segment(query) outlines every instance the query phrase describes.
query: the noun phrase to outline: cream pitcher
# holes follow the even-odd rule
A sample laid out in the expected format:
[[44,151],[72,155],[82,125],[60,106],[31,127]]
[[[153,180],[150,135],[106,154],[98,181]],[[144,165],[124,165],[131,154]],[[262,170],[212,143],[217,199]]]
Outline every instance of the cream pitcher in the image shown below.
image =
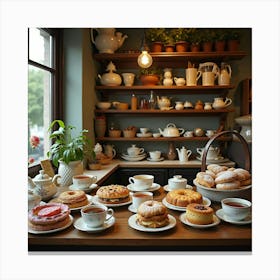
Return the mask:
[[230,85],[230,81],[232,72],[231,66],[230,65],[223,62],[221,64],[221,68],[220,72],[216,73],[218,74],[218,85]]
[[227,107],[232,103],[232,99],[228,98],[217,97],[218,98],[214,98],[214,103],[213,101],[212,107],[215,109],[222,109]]

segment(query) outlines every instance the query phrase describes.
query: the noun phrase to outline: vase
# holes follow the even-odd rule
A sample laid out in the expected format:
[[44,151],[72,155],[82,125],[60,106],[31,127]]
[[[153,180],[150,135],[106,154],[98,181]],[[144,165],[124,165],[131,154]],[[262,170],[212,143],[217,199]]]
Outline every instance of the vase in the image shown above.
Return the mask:
[[174,142],[169,142],[168,152],[167,154],[167,158],[170,160],[175,160],[177,158],[177,154],[175,148]]
[[73,161],[68,163],[68,164],[63,161],[59,161],[58,174],[61,176],[60,183],[61,186],[68,186],[72,184],[72,178],[73,176],[83,174],[83,162],[79,160],[77,161]]
[[95,120],[95,132],[97,137],[104,137],[106,132],[106,120],[105,116],[97,116]]

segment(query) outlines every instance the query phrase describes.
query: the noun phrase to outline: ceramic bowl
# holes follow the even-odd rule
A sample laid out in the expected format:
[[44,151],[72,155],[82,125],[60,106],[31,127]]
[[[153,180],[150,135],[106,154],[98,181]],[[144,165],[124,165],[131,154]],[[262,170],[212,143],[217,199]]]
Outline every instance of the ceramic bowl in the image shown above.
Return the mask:
[[161,137],[161,133],[153,133],[153,137],[156,138],[157,138]]
[[109,109],[111,106],[111,102],[99,102],[95,105],[100,109]]

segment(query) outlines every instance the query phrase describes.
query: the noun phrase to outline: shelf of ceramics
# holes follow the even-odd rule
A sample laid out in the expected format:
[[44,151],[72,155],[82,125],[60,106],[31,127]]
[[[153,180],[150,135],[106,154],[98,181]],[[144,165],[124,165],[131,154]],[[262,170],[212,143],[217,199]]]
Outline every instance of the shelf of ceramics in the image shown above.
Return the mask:
[[[138,141],[145,142],[143,141],[149,142],[153,141],[160,142],[175,142],[194,141],[207,141],[210,139],[207,137],[156,137],[134,137],[130,138],[122,137],[98,137],[95,139],[99,142],[114,141],[121,142],[134,141]],[[232,139],[232,137],[219,137],[216,141],[226,142],[227,141],[231,141]]]
[[[153,59],[153,66],[161,67],[182,68],[186,68],[188,59],[193,62],[201,63],[209,61],[215,61],[217,62],[235,60],[239,60],[246,56],[246,52],[242,51],[233,51],[235,52],[227,51],[221,52],[168,52],[150,53]],[[140,53],[128,53],[122,52],[124,53],[113,53],[115,54],[99,53],[93,54],[94,59],[100,62],[105,64],[111,61],[117,64],[118,68],[137,68],[138,70],[137,59]]]
[[202,110],[190,109],[178,110],[174,109],[168,110],[150,109],[146,109],[132,110],[131,109],[125,110],[109,109],[105,110],[101,109],[96,109],[95,112],[97,114],[137,114],[150,115],[148,114],[157,115],[194,115],[198,116],[209,115],[209,114],[214,115],[218,115],[226,113],[234,112],[236,110],[232,109],[220,109]]

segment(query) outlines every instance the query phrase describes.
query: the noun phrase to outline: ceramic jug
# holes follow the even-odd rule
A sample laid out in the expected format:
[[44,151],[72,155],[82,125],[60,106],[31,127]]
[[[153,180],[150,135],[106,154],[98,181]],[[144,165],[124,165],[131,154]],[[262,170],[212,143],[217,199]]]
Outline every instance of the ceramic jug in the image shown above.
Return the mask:
[[91,38],[92,42],[96,47],[99,51],[101,53],[113,53],[119,48],[123,45],[124,40],[129,37],[126,35],[122,36],[122,32],[116,32],[115,34],[115,28],[95,28],[96,31],[97,29],[98,34],[94,40],[93,31],[95,29],[91,29]]
[[232,73],[232,71],[230,65],[223,62],[221,64],[221,68],[220,72],[216,73],[218,74],[218,85],[230,85],[230,81]]
[[181,149],[177,148],[176,149],[178,154],[179,160],[179,161],[184,162],[188,161],[189,158],[192,153],[192,151],[191,150],[187,150],[184,146]]
[[202,71],[202,85],[205,86],[213,86],[218,75],[218,66],[213,62],[207,62],[199,64],[199,71]]
[[107,156],[112,159],[113,158],[116,156],[116,151],[113,146],[114,145],[107,144],[105,145],[104,146],[104,151]]
[[214,103],[213,101],[212,107],[215,109],[220,109],[228,107],[232,102],[232,99],[226,97],[225,99],[221,97],[216,97],[218,98],[214,98]]

